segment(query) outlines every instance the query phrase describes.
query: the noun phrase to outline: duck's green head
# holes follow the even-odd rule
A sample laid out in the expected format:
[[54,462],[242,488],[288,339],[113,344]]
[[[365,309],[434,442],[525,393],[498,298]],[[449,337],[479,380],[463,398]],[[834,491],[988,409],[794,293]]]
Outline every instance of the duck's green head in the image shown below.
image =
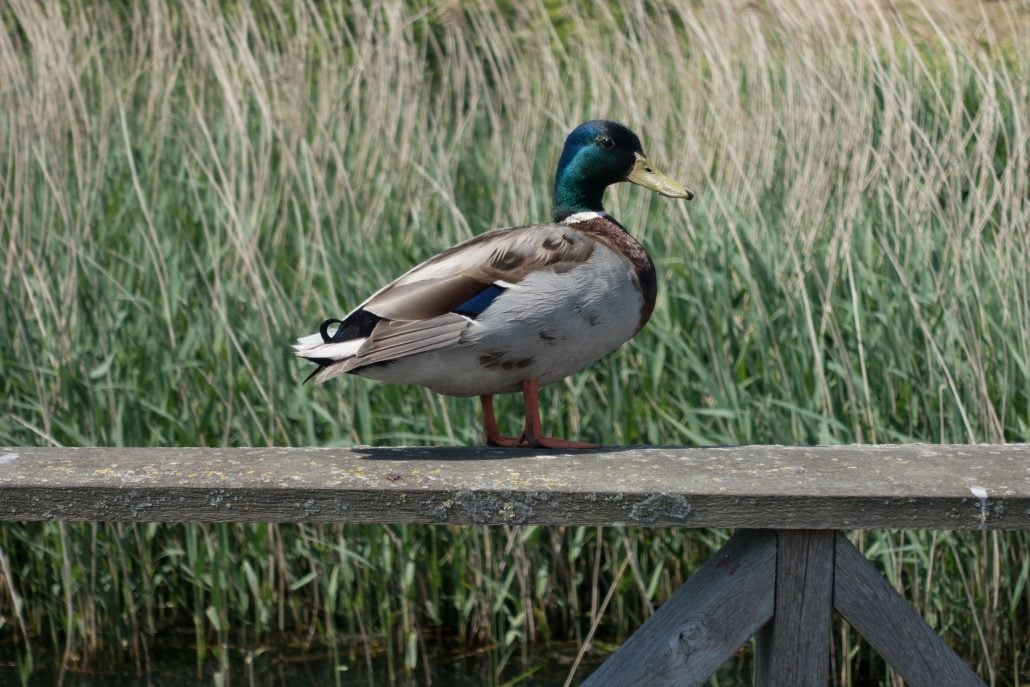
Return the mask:
[[644,155],[639,138],[624,125],[609,120],[592,120],[579,125],[568,136],[556,171],[553,201],[554,221],[560,221],[575,213],[592,211],[603,212],[602,199],[605,188],[614,183],[629,181],[669,197],[691,199],[694,195],[681,184],[671,179],[652,165]]

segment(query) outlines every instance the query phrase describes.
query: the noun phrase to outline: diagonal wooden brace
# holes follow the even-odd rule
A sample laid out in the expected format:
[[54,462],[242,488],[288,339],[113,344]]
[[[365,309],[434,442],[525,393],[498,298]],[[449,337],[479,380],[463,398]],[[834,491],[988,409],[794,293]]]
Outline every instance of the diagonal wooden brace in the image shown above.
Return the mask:
[[702,685],[753,634],[767,622],[773,613],[776,554],[776,536],[772,530],[746,530],[737,533],[713,556],[649,619],[583,683],[585,687],[608,687],[621,685],[678,686]]
[[834,607],[869,643],[911,687],[981,687],[985,684],[925,621],[922,617],[843,534],[837,533],[835,544]]

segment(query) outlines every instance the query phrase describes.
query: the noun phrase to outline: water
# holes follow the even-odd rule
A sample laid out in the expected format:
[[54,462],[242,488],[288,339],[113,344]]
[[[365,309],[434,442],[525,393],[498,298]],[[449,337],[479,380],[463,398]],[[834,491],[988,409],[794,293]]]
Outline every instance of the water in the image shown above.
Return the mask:
[[[371,676],[363,653],[359,650],[353,658],[347,653],[303,652],[296,649],[267,647],[255,650],[229,649],[223,666],[217,659],[208,659],[199,668],[192,647],[163,647],[151,653],[149,666],[140,677],[131,664],[106,670],[68,671],[63,687],[185,687],[189,685],[211,685],[215,687],[302,687],[308,685],[394,687],[507,687],[511,686],[562,687],[578,652],[578,645],[573,642],[555,642],[535,649],[524,663],[521,655],[498,649],[471,651],[463,647],[437,645],[428,647],[428,668],[421,660],[413,675],[406,678],[398,667],[392,678],[386,656],[373,656]],[[734,658],[719,672],[716,685],[729,686],[750,684],[750,677],[741,658]],[[572,684],[579,685],[608,655],[591,651],[582,660]],[[21,684],[16,662],[0,655],[0,686]],[[27,683],[29,687],[50,687],[57,684],[58,671],[49,669],[35,671]],[[37,664],[56,665],[57,660],[37,658]]]
[[[427,663],[420,662],[412,676],[406,678],[398,666],[392,678],[386,656],[373,657],[371,677],[362,651],[353,657],[316,652],[304,653],[289,649],[230,650],[224,666],[215,659],[206,660],[199,669],[192,649],[171,650],[166,648],[152,653],[149,671],[144,666],[144,676],[136,675],[133,664],[109,670],[69,671],[64,678],[64,687],[182,687],[195,684],[222,687],[297,687],[305,685],[428,687],[473,687],[517,685],[562,686],[578,651],[575,643],[559,643],[535,650],[525,665],[518,654],[504,661],[504,652],[497,650],[472,651],[441,647],[430,648]],[[36,670],[27,683],[30,687],[57,685],[58,670]],[[9,660],[0,665],[0,685],[20,685],[20,679],[16,664]],[[581,682],[604,660],[604,655],[584,657],[573,684]],[[45,664],[54,665],[58,662],[51,658]]]

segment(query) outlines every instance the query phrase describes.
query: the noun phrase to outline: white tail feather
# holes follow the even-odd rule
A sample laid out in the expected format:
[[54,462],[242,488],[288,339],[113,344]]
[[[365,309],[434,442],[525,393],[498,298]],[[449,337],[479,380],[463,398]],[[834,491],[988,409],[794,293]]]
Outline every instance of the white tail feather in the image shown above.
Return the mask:
[[297,343],[293,346],[295,350],[300,350],[301,348],[323,343],[322,337],[320,333],[314,333],[297,339]]
[[361,345],[365,342],[365,338],[353,339],[336,343],[323,343],[320,334],[316,334],[298,339],[298,343],[294,345],[295,355],[305,358],[316,359],[341,360],[352,357],[356,354]]

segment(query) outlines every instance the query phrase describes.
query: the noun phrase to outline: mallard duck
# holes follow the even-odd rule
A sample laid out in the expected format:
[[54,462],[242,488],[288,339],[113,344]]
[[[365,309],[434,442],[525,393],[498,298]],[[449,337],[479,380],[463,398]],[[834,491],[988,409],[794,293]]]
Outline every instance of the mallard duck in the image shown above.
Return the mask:
[[[418,265],[378,291],[342,319],[324,320],[317,333],[298,339],[295,354],[318,365],[308,378],[320,383],[346,372],[390,383],[419,384],[444,395],[481,397],[485,440],[489,445],[558,448],[592,448],[596,445],[542,435],[537,391],[582,369],[619,347],[643,327],[654,309],[657,288],[655,268],[645,248],[603,209],[602,196],[609,185],[627,180],[671,198],[692,199],[693,193],[655,168],[645,156],[639,138],[628,128],[613,121],[595,120],[578,125],[567,137],[555,174],[552,223],[494,229],[463,242]],[[493,407],[493,395],[522,391],[526,423],[519,438],[501,435]]]

